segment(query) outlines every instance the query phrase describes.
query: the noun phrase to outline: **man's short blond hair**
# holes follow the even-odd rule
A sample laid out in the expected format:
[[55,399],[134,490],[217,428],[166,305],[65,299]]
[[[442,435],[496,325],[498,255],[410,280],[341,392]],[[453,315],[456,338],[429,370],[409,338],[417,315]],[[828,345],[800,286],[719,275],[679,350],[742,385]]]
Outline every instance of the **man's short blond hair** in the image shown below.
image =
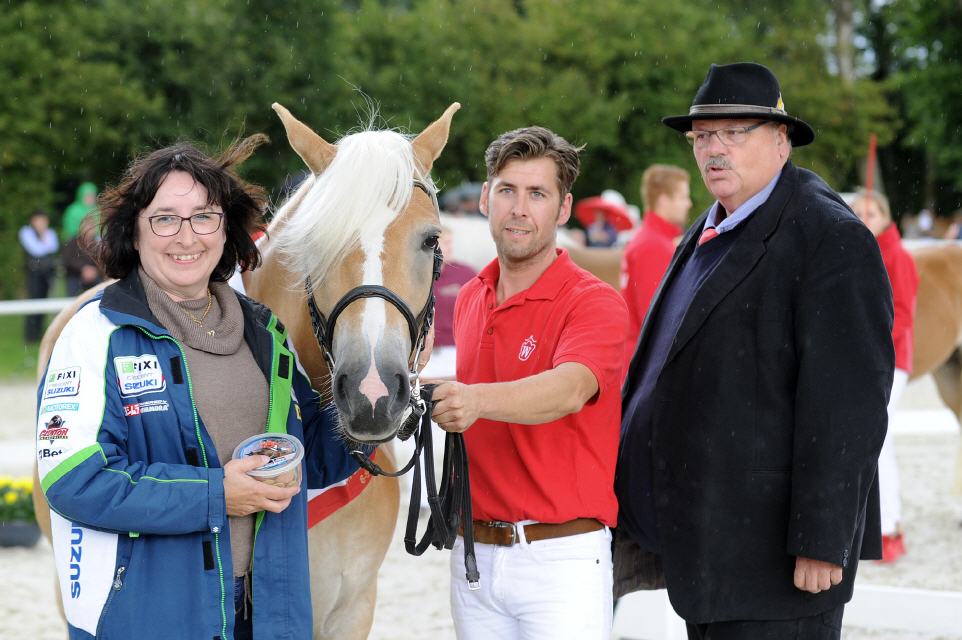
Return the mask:
[[664,164],[655,164],[648,167],[643,174],[641,181],[640,193],[646,211],[653,210],[655,203],[661,195],[672,196],[680,184],[690,182],[690,177],[687,171],[677,166]]

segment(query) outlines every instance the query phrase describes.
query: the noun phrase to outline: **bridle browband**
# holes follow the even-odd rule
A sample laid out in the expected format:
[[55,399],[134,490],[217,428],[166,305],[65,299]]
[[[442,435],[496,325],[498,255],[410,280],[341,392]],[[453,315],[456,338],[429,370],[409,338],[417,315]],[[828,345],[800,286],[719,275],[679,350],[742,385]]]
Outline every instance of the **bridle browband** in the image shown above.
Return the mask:
[[[360,299],[375,297],[385,300],[396,308],[406,320],[408,326],[412,346],[409,362],[410,406],[407,414],[401,422],[401,426],[407,426],[408,417],[416,419],[423,415],[427,407],[421,398],[417,362],[433,322],[435,301],[433,283],[439,279],[443,263],[443,255],[439,245],[435,245],[434,252],[432,282],[426,302],[416,317],[407,305],[396,293],[381,285],[371,285],[363,284],[353,288],[343,295],[334,306],[328,319],[318,308],[313,295],[313,286],[309,276],[305,278],[305,287],[314,336],[326,361],[332,378],[335,367],[333,352],[333,335],[337,319],[348,306]],[[431,199],[436,212],[440,212],[436,192],[425,183],[419,180],[414,180],[414,186],[425,192]]]
[[[395,435],[403,441],[414,434],[415,450],[410,461],[397,472],[386,472],[359,449],[350,453],[370,474],[397,477],[414,468],[407,526],[404,540],[406,550],[413,555],[421,555],[429,545],[451,550],[459,530],[463,525],[465,576],[472,591],[480,588],[480,578],[475,557],[467,454],[462,433],[447,433],[440,491],[435,482],[430,414],[433,384],[422,389],[417,368],[417,362],[434,319],[435,298],[432,286],[440,276],[444,256],[439,245],[435,245],[431,288],[427,300],[416,317],[398,295],[381,285],[359,285],[340,298],[327,318],[318,310],[313,294],[313,287],[309,277],[305,277],[305,287],[314,336],[327,363],[333,384],[335,364],[333,354],[333,333],[338,316],[352,303],[362,298],[379,297],[393,305],[404,316],[409,328],[412,347],[409,363],[410,400],[408,410]],[[425,457],[424,469],[426,488],[431,515],[427,528],[420,542],[415,539],[420,503],[421,479],[420,455]],[[436,212],[440,213],[436,191],[420,180],[414,180],[414,186],[423,190],[431,199]]]

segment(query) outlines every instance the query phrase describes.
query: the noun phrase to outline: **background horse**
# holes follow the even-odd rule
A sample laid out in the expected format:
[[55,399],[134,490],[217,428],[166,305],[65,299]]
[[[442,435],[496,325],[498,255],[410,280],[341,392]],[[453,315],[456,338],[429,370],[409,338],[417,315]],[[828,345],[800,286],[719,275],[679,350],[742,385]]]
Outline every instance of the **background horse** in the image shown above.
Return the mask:
[[[338,298],[361,283],[389,288],[411,309],[419,309],[432,291],[434,250],[440,231],[434,187],[428,172],[446,144],[452,116],[460,106],[456,103],[412,141],[394,131],[365,131],[344,137],[335,147],[323,140],[279,105],[273,105],[285,125],[290,143],[313,173],[277,213],[259,247],[264,259],[261,268],[243,276],[248,295],[268,305],[289,329],[291,341],[314,387],[337,405],[341,428],[347,440],[378,443],[392,439],[407,412],[412,349],[409,326],[400,311],[381,298],[360,299],[342,312],[333,332],[333,358],[337,365],[331,376],[316,339],[306,305],[305,277],[317,284],[314,297],[321,312],[329,316]],[[361,470],[351,480],[361,487],[359,495],[308,530],[315,638],[366,639],[373,623],[377,574],[393,535],[399,502],[397,478],[374,477]],[[52,348],[71,316],[109,282],[87,291],[52,321],[39,347],[38,379],[44,373]],[[50,540],[50,514],[34,467],[33,495],[38,524]],[[309,491],[309,512],[329,494]],[[378,450],[379,464],[388,470],[393,466],[388,451]]]
[[[915,260],[919,276],[919,283],[914,332],[912,381],[931,372],[940,397],[962,426],[962,325],[962,246],[953,242],[940,242],[920,244],[908,242],[906,244]],[[956,465],[955,492],[962,493],[962,448]]]
[[[341,297],[361,284],[388,288],[416,315],[431,293],[434,251],[441,229],[429,170],[447,142],[451,118],[460,105],[456,103],[412,141],[394,131],[366,131],[347,136],[332,146],[279,105],[273,106],[284,123],[290,143],[312,173],[279,211],[260,245],[264,265],[244,277],[248,294],[272,308],[289,330],[294,347],[315,388],[334,401],[346,440],[377,443],[391,440],[408,412],[413,349],[410,326],[401,311],[381,297],[363,297],[345,307],[330,332],[332,373],[316,339],[308,309],[305,279],[310,278],[318,310],[328,319]],[[362,471],[367,486],[357,498],[309,530],[315,638],[366,638],[373,622],[377,574],[393,535],[399,504],[397,479],[380,476],[372,478]]]

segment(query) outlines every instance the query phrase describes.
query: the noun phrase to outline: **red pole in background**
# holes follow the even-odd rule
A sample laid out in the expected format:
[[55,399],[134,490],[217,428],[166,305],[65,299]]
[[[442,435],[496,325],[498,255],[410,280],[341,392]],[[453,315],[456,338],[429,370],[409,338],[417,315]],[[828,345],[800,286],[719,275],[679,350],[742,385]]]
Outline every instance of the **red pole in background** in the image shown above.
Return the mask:
[[873,190],[876,161],[876,157],[877,139],[875,133],[870,134],[866,167],[866,175],[865,186],[866,190],[871,191]]

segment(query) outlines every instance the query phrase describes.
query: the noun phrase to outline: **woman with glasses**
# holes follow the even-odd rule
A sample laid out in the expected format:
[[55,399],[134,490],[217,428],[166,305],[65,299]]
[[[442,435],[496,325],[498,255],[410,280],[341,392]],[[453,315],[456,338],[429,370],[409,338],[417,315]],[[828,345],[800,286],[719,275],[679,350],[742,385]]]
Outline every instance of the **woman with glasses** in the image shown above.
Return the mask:
[[100,261],[107,276],[118,279],[70,320],[56,343],[39,394],[38,455],[41,484],[51,509],[53,545],[70,637],[204,638],[311,637],[311,615],[307,552],[305,483],[287,488],[260,482],[246,473],[268,462],[266,455],[231,459],[236,446],[255,434],[285,432],[308,444],[307,463],[325,487],[348,477],[357,467],[333,436],[333,427],[288,345],[285,330],[270,310],[233,291],[226,282],[238,266],[253,270],[261,260],[250,235],[261,228],[265,192],[241,180],[233,171],[265,138],[257,135],[236,144],[215,160],[186,143],[161,149],[134,161],[119,184],[102,194]]

